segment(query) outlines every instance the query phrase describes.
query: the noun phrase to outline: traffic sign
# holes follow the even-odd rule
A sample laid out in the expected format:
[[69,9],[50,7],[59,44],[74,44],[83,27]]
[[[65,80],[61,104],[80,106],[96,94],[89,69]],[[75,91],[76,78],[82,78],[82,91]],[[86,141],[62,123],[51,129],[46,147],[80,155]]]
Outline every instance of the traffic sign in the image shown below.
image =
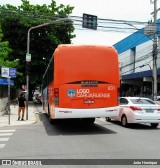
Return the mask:
[[1,70],[1,76],[3,77],[10,78],[8,77],[12,78],[16,78],[17,71],[16,68],[6,68],[2,67]]
[[1,71],[1,76],[3,77],[7,77],[5,78],[9,77],[9,68],[3,68],[2,66]]
[[12,78],[16,78],[17,70],[16,68],[9,68],[9,76]]
[[82,26],[83,28],[87,28],[96,30],[97,28],[97,16],[88,14],[83,14],[83,21]]
[[[4,78],[0,78],[0,85],[8,85],[8,79]],[[14,86],[14,81],[12,80],[10,80],[10,85],[13,86]]]
[[31,62],[31,54],[27,53],[26,54],[26,62]]

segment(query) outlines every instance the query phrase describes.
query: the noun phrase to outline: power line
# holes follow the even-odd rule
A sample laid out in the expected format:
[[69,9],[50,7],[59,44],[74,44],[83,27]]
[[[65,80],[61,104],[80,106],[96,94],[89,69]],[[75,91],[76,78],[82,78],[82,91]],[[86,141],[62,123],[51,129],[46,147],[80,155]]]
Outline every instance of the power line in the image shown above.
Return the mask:
[[[17,10],[5,9],[1,9],[0,11],[3,11],[0,14],[1,16],[5,16],[7,15],[9,17],[13,15],[13,14],[17,14],[17,13],[22,15],[23,13],[23,17],[27,19],[36,20],[38,19],[41,22],[49,20],[51,20],[62,17],[62,16],[57,14],[58,15],[53,14],[52,12],[48,10],[48,12],[31,11],[27,11],[18,9]],[[146,22],[132,21],[122,20],[106,19],[98,18],[98,24],[101,24],[97,27],[106,28],[108,27],[103,25],[104,24],[109,24],[113,25],[114,24],[124,26],[128,26],[126,25],[131,26],[127,28],[121,27],[110,26],[110,28],[120,29],[124,29],[139,30],[139,29],[132,25],[134,24],[136,24],[143,25],[148,23]],[[70,17],[74,22],[82,22],[82,17],[78,16],[64,16],[63,17]],[[132,26],[132,28],[130,27]]]
[[135,64],[143,60],[152,56],[153,55],[149,55],[150,53],[146,55],[139,58],[132,62],[130,62],[120,67],[123,68],[124,68],[130,65]]
[[[120,75],[124,75],[122,74],[127,75],[129,74],[125,74],[136,69],[140,67],[141,66],[138,66],[134,68],[124,72]],[[152,58],[151,60],[145,63],[146,64],[151,62],[152,61],[154,60]]]

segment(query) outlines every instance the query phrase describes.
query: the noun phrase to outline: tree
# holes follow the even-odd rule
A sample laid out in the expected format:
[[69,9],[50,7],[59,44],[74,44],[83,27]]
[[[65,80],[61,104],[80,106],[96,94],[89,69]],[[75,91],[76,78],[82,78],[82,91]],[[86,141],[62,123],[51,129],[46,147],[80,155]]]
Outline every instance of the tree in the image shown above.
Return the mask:
[[18,65],[18,61],[16,60],[11,61],[7,60],[9,59],[9,55],[12,51],[10,47],[9,49],[9,42],[7,41],[2,41],[2,37],[3,37],[1,26],[0,27],[0,67],[9,67],[7,68],[16,67]]
[[[68,6],[70,5],[65,6],[62,4],[57,6],[55,1],[53,0],[50,5],[31,5],[28,0],[21,0],[23,5],[16,7],[8,4],[6,5],[0,6],[0,20],[2,28],[4,34],[3,39],[9,41],[9,45],[12,50],[12,54],[9,55],[9,62],[17,59],[21,60],[19,66],[17,67],[19,72],[23,73],[23,76],[18,76],[18,78],[15,85],[20,86],[25,83],[25,62],[27,43],[27,33],[30,28],[37,25],[55,20],[61,17],[65,17],[72,13],[73,7]],[[73,23],[70,21],[66,22],[62,22],[55,25],[51,25],[37,29],[32,30],[31,33],[30,48],[30,52],[32,56],[32,71],[30,77],[30,84],[34,86],[41,84],[42,80],[42,76],[51,57],[57,45],[71,43],[71,39],[75,36],[73,33],[74,30]]]

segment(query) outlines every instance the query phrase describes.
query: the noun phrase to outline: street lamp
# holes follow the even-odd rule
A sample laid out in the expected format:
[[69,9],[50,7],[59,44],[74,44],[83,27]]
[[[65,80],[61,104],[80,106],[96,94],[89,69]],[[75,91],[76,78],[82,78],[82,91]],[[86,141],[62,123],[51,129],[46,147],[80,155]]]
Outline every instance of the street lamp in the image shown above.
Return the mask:
[[[42,24],[32,27],[28,30],[27,39],[27,55],[26,56],[31,54],[29,54],[30,50],[30,34],[31,30],[46,26],[50,25],[51,24],[55,24],[61,22],[59,21],[63,21],[72,20],[68,18],[62,18],[58,19],[58,20],[47,23]],[[26,98],[26,120],[28,120],[28,105],[29,91],[29,74],[26,74],[26,89],[27,93]],[[31,59],[29,60],[26,59],[26,62],[31,62]]]
[[152,81],[151,79],[152,87],[152,100],[154,100],[154,82],[153,73],[150,65],[149,64],[145,64],[140,66],[139,67],[139,68],[146,67],[144,66],[149,66],[151,73],[151,77]]
[[[46,23],[36,26],[32,27],[28,30],[27,41],[27,53],[29,56],[30,48],[30,34],[31,30],[45,26],[49,25],[51,23]],[[29,91],[29,75],[27,72],[26,77],[26,92],[27,90],[26,95],[26,120],[28,120],[28,105]],[[31,59],[29,60],[26,59],[26,62],[31,62]]]

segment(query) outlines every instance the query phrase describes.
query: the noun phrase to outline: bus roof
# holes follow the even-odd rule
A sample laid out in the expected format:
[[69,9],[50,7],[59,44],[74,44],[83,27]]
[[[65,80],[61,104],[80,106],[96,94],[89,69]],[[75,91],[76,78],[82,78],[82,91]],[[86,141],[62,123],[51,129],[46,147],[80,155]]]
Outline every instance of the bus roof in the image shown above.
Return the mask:
[[67,45],[59,45],[55,51],[54,53],[55,69],[55,81],[57,85],[67,83],[78,81],[91,80],[102,81],[107,83],[111,83],[119,85],[119,70],[118,55],[116,50],[111,46],[107,46],[85,45],[75,45],[69,44]]

